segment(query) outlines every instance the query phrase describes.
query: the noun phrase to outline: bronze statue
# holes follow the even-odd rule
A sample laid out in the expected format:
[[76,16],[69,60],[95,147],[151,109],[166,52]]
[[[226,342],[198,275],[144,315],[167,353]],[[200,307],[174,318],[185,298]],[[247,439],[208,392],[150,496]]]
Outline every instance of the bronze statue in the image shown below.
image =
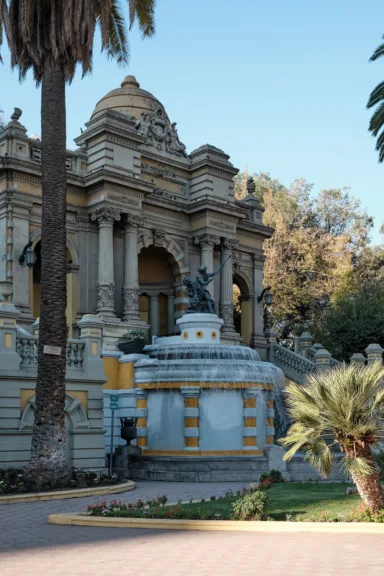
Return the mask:
[[206,313],[215,314],[215,302],[208,290],[207,287],[213,279],[220,271],[224,266],[230,257],[214,272],[212,273],[207,272],[207,266],[200,266],[197,271],[198,273],[194,282],[188,278],[183,278],[183,283],[186,288],[185,292],[189,299],[189,303],[187,313]]

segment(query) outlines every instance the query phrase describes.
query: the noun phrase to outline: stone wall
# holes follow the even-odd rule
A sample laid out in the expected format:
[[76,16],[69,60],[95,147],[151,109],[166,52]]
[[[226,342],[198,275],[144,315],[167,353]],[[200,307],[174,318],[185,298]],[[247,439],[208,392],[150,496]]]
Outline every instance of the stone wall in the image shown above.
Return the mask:
[[[103,362],[101,358],[102,324],[99,318],[89,315],[83,317],[79,324],[80,336],[79,340],[68,340],[66,352],[67,361],[65,414],[68,463],[75,468],[103,469],[105,465],[104,417],[103,410],[104,395],[102,388],[105,381]],[[35,335],[29,335],[24,332],[19,333],[16,322],[20,314],[12,304],[2,301],[0,305],[0,468],[17,467],[24,467],[29,460],[35,405],[35,394],[37,371],[37,358],[38,326]]]

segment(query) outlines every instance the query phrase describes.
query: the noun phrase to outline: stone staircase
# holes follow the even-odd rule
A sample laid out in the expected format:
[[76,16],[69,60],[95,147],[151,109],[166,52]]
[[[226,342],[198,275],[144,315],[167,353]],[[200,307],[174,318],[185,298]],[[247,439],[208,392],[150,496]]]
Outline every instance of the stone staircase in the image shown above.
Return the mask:
[[[303,384],[307,374],[316,373],[329,370],[341,364],[320,344],[315,344],[312,336],[308,330],[308,326],[305,323],[303,333],[297,340],[295,345],[296,351],[290,349],[283,346],[277,342],[277,333],[273,330],[268,330],[265,334],[268,344],[268,361],[279,367],[284,373],[287,378],[299,384]],[[383,348],[378,344],[371,344],[365,349],[366,356],[360,353],[356,353],[351,356],[350,361],[356,364],[369,364],[379,360],[383,362]]]

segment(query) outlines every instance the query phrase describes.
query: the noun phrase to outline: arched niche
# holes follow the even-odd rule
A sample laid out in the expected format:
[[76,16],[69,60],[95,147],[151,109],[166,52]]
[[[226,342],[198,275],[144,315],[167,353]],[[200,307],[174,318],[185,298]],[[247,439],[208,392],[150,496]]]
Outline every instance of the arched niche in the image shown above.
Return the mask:
[[252,309],[253,305],[252,290],[252,283],[246,272],[237,270],[233,277],[233,284],[234,288],[233,292],[234,298],[234,318],[235,330],[240,333],[244,343],[249,345],[252,333]]
[[[67,282],[67,305],[66,314],[69,331],[68,336],[73,338],[73,324],[77,316],[78,304],[78,281],[79,259],[79,254],[76,246],[71,238],[67,236],[66,241]],[[36,230],[29,236],[36,255],[36,260],[35,264],[30,272],[30,280],[29,285],[30,303],[33,315],[37,319],[40,315],[40,286],[41,260],[40,256],[41,252],[41,230]]]

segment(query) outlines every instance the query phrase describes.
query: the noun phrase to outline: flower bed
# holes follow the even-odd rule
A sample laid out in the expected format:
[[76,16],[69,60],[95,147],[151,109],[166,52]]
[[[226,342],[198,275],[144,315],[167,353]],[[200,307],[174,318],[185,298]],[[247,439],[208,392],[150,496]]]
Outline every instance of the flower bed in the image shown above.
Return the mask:
[[267,482],[263,482],[251,489],[244,489],[235,493],[229,490],[223,495],[212,496],[208,499],[202,498],[199,503],[191,499],[189,503],[179,502],[173,506],[167,505],[167,496],[161,496],[131,503],[113,500],[109,504],[103,500],[88,508],[86,515],[104,517],[170,519],[191,520],[261,520],[295,522],[384,522],[384,512],[371,512],[362,504],[359,495],[346,496],[346,483],[320,483],[316,482],[300,483],[289,483]]
[[[0,470],[0,496],[5,495],[35,493],[49,491],[54,489],[48,484],[39,484],[29,480],[25,469],[10,468],[5,470]],[[110,476],[103,472],[92,470],[72,469],[70,480],[59,488],[53,490],[64,490],[113,485],[119,482],[117,475],[113,474]]]

